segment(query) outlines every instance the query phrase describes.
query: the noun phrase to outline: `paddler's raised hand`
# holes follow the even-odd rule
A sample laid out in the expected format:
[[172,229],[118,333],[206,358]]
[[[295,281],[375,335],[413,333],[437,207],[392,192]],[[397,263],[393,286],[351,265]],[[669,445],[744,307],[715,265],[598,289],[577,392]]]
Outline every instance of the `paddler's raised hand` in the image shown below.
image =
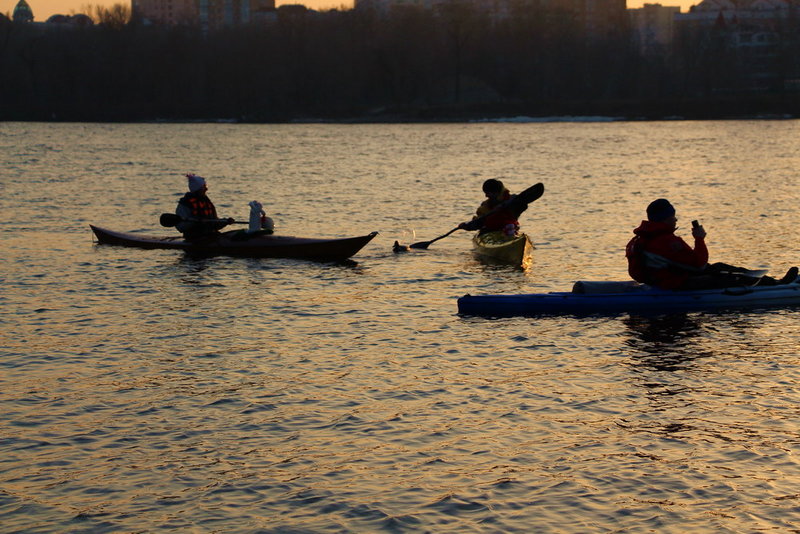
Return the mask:
[[692,236],[696,239],[704,240],[707,234],[703,226],[699,222],[695,220],[696,221],[692,221]]

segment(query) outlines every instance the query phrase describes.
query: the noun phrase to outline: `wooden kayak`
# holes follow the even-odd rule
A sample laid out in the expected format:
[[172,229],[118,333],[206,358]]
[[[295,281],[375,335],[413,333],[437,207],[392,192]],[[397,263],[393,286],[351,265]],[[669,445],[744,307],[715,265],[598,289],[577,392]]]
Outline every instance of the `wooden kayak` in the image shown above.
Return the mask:
[[195,240],[187,240],[180,236],[164,237],[118,232],[90,225],[99,243],[147,249],[178,249],[194,255],[207,256],[229,256],[259,258],[292,258],[325,261],[343,261],[354,255],[376,236],[378,232],[373,232],[364,236],[335,239],[311,238],[259,234],[251,236],[240,230],[221,233],[217,236]]
[[533,246],[528,236],[525,233],[514,236],[507,236],[499,231],[494,232],[478,233],[472,238],[474,252],[481,257],[519,267],[526,267],[529,265]]
[[791,283],[769,286],[745,286],[717,289],[682,291],[664,290],[633,282],[576,282],[571,292],[554,292],[538,294],[466,295],[458,299],[458,310],[461,314],[494,317],[509,316],[558,315],[603,315],[625,313],[632,313],[652,315],[693,311],[707,311],[731,309],[763,309],[781,307],[800,306],[800,277]]

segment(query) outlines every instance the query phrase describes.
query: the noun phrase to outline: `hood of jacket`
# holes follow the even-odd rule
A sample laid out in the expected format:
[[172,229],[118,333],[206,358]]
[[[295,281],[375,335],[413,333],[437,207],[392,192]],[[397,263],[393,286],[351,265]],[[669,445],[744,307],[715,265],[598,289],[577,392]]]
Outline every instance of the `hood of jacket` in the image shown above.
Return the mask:
[[643,220],[637,228],[633,230],[633,233],[638,236],[645,238],[650,238],[664,234],[673,234],[675,230],[674,226],[672,224],[663,222],[655,222]]

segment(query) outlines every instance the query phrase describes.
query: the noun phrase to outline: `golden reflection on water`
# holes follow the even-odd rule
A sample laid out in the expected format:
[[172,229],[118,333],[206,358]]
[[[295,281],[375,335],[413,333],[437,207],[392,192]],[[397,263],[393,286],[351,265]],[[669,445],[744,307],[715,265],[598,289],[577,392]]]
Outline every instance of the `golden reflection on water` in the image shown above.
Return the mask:
[[[626,279],[624,246],[652,198],[670,197],[683,221],[703,220],[713,260],[781,271],[797,262],[797,121],[772,122],[414,125],[0,125],[5,182],[0,207],[12,215],[3,225],[0,375],[4,416],[0,416],[0,521],[11,531],[89,530],[362,531],[550,531],[554,532],[682,530],[708,532],[793,528],[799,468],[796,458],[800,328],[797,310],[643,317],[477,319],[457,317],[455,299],[465,293],[521,293],[569,289],[575,280]],[[212,181],[213,198],[226,215],[245,216],[248,201],[260,198],[286,234],[333,236],[382,233],[347,265],[280,260],[196,259],[171,251],[144,251],[92,245],[89,223],[159,234],[158,214],[174,209],[187,170],[199,171]],[[395,255],[391,243],[431,239],[472,215],[483,179],[500,178],[516,191],[541,180],[548,190],[521,218],[536,247],[525,271],[479,261],[471,253],[470,234],[458,232],[425,251]]]

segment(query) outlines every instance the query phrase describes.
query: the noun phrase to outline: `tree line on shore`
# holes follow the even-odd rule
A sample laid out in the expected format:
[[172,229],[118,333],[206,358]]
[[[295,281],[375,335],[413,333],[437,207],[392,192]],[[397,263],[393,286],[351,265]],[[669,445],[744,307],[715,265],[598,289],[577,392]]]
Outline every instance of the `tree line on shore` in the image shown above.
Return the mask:
[[385,19],[357,9],[317,13],[286,9],[271,24],[243,26],[205,33],[194,27],[166,27],[133,23],[100,24],[89,28],[49,29],[0,19],[0,120],[130,121],[139,120],[200,120],[229,119],[258,122],[276,122],[300,119],[347,120],[456,120],[479,116],[532,115],[603,115],[656,118],[676,115],[697,118],[752,115],[762,113],[800,115],[800,95],[785,83],[797,74],[800,43],[798,28],[786,32],[765,57],[744,57],[728,44],[729,35],[714,29],[680,35],[670,54],[641,56],[627,27],[620,27],[601,36],[587,34],[572,14],[557,10],[520,10],[498,21],[465,5],[453,3],[434,13],[413,9],[400,10]]

